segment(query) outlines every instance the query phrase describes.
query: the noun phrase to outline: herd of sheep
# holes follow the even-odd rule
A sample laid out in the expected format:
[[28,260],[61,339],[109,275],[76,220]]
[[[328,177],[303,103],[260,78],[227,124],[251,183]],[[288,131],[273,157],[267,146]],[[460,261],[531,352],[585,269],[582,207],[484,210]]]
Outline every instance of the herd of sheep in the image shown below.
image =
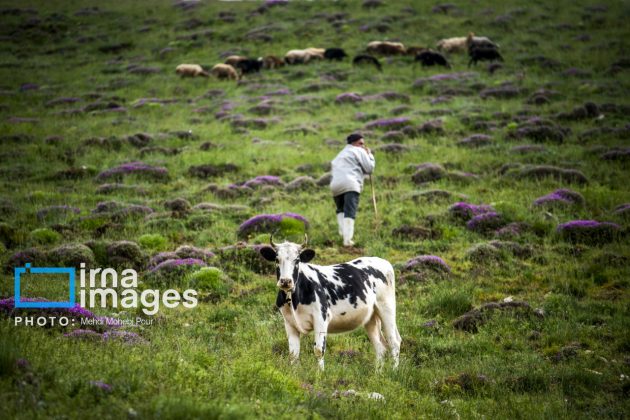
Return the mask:
[[[369,64],[374,65],[380,72],[382,67],[375,55],[384,56],[406,55],[415,57],[415,61],[425,66],[439,65],[451,67],[443,53],[458,53],[467,52],[470,58],[468,66],[475,64],[479,61],[502,61],[503,59],[499,51],[499,46],[487,37],[477,36],[471,32],[465,37],[455,37],[440,40],[437,44],[437,51],[429,48],[411,46],[407,47],[400,42],[380,41],[373,41],[367,44],[364,54],[357,55],[352,59],[353,65]],[[237,80],[245,74],[258,72],[262,69],[274,69],[285,65],[305,64],[315,60],[342,60],[348,56],[342,48],[312,48],[290,50],[285,54],[284,59],[272,55],[256,58],[251,58],[235,55],[228,56],[224,63],[215,64],[208,72],[200,64],[181,64],[176,67],[176,74],[185,77],[208,77],[212,75],[220,79]]]

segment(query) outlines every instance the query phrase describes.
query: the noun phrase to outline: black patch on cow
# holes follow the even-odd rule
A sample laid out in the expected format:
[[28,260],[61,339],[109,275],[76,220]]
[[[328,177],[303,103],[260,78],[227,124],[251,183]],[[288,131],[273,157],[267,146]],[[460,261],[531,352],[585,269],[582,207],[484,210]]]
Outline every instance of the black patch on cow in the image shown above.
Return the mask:
[[277,254],[273,248],[267,246],[262,248],[261,248],[259,252],[263,257],[264,258],[269,261],[275,261]]
[[343,316],[347,313],[345,312],[343,312],[339,315]]
[[366,295],[368,276],[363,270],[348,264],[341,264],[333,266],[333,278],[338,281],[344,284],[339,286],[325,279],[323,285],[326,291],[332,305],[336,305],[337,301],[347,299],[351,305],[356,308],[360,298],[363,302],[367,303]]
[[357,259],[357,260],[352,261],[352,264],[357,265],[361,263],[362,261],[361,259]]
[[382,283],[389,284],[386,276],[383,272],[376,269],[372,267],[365,267],[361,270],[368,275],[372,276],[384,282]]
[[323,341],[322,349],[322,353],[324,353],[326,349],[326,338],[328,337],[324,336]]
[[278,293],[276,300],[276,307],[280,308],[284,306],[285,305],[287,301],[287,297],[285,292],[281,290]]
[[315,256],[315,251],[311,249],[304,249],[300,254],[300,261],[303,263],[307,263],[311,261]]

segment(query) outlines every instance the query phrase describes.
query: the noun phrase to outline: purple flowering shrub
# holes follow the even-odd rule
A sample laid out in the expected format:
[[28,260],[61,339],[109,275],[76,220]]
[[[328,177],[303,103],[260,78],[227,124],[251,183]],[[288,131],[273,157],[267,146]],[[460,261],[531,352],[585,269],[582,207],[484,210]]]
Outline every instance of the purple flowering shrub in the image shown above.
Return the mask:
[[412,176],[412,182],[416,184],[422,184],[428,182],[436,181],[445,177],[447,173],[443,166],[438,164],[428,162],[415,166],[415,172]]
[[273,233],[277,231],[285,236],[302,233],[306,231],[309,225],[308,220],[302,216],[295,213],[286,212],[281,214],[263,214],[257,215],[247,220],[240,225],[237,234],[241,238],[246,238],[254,233]]
[[556,230],[560,237],[568,242],[590,244],[595,245],[608,243],[613,241],[619,234],[620,230],[620,226],[614,223],[608,222],[600,222],[593,220],[574,220],[558,225]]
[[147,261],[147,257],[138,244],[131,241],[117,241],[110,244],[106,249],[108,264],[114,267],[123,268],[133,268],[137,270],[143,269]]
[[414,271],[426,269],[442,273],[450,273],[451,271],[450,267],[441,257],[432,255],[422,255],[413,258],[407,261],[403,269],[407,271]]
[[557,189],[551,193],[537,198],[533,203],[533,204],[537,206],[552,205],[583,205],[585,202],[584,197],[580,193],[567,189]]
[[613,212],[614,215],[619,216],[623,218],[630,218],[630,203],[625,203],[616,207]]
[[17,252],[11,256],[8,260],[5,265],[5,272],[13,272],[13,267],[22,267],[26,263],[30,263],[34,266],[40,266],[44,265],[48,262],[47,258],[47,254],[43,251],[37,248],[29,248]]
[[379,129],[390,130],[395,129],[402,128],[411,124],[412,124],[411,120],[406,117],[397,117],[395,118],[383,119],[379,119],[366,124],[366,129]]
[[489,205],[477,205],[464,202],[458,202],[449,207],[448,211],[451,216],[456,219],[463,221],[468,221],[474,217],[483,214],[495,211],[493,207]]
[[133,162],[125,163],[115,167],[106,170],[98,174],[96,178],[97,181],[103,181],[113,179],[119,180],[128,175],[136,175],[151,180],[164,181],[169,179],[169,174],[167,169],[163,167],[155,167],[139,161],[135,161]]
[[55,265],[69,267],[79,267],[81,263],[85,263],[87,267],[94,266],[95,260],[95,256],[92,250],[86,245],[78,243],[67,243],[51,250],[48,254],[48,259]]
[[176,258],[166,259],[157,264],[149,270],[146,277],[148,282],[152,285],[163,287],[167,287],[178,286],[185,279],[186,275],[202,267],[206,267],[207,264],[204,260],[196,258],[181,258]]
[[484,234],[492,232],[504,226],[506,223],[502,215],[493,211],[480,214],[473,217],[466,223],[466,228],[472,231]]

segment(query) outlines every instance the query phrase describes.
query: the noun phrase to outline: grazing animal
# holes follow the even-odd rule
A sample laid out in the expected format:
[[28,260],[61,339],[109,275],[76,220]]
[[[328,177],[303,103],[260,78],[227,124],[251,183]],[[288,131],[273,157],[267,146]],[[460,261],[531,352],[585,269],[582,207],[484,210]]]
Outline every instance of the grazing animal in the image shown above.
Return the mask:
[[411,46],[413,47],[407,47],[406,50],[406,54],[410,56],[415,56],[428,49],[424,47],[415,46]]
[[487,37],[477,36],[471,31],[466,38],[466,47],[470,52],[470,49],[474,47],[480,48],[494,48],[498,50],[499,46],[488,38]]
[[224,63],[232,66],[236,68],[237,64],[242,61],[247,59],[247,57],[236,55],[230,55],[232,56],[228,56],[224,62]]
[[448,53],[464,52],[467,48],[467,37],[455,37],[443,39],[437,42],[436,46],[438,51],[442,51]]
[[[289,242],[277,244],[270,238],[270,246],[263,247],[259,252],[265,259],[276,263],[277,285],[279,289],[276,304],[283,316],[291,356],[294,362],[299,358],[300,348],[300,336],[314,332],[314,351],[320,369],[324,370],[324,358],[327,334],[348,332],[364,325],[376,353],[377,367],[381,367],[383,358],[388,346],[394,361],[394,367],[398,366],[401,340],[396,323],[395,274],[392,265],[386,260],[375,257],[362,257],[346,263],[326,266],[321,266],[308,263],[315,257],[315,251],[305,248],[307,240],[305,235],[305,243],[301,245]],[[380,331],[382,325],[384,334]]]
[[324,58],[331,60],[343,60],[347,55],[345,51],[343,49],[339,48],[329,48],[325,50],[324,54]]
[[209,77],[209,73],[203,69],[200,65],[196,64],[181,64],[176,67],[176,73],[182,77],[194,77],[198,76],[205,77]]
[[450,68],[451,66],[443,55],[437,52],[430,50],[426,50],[415,56],[415,61],[421,63],[423,67],[430,66],[439,65],[444,66]]
[[241,70],[242,74],[246,74],[250,73],[259,72],[262,68],[263,64],[262,57],[257,59],[248,59],[242,60],[237,63],[235,67],[240,70]]
[[353,58],[353,65],[357,65],[370,64],[376,66],[379,71],[382,71],[382,67],[380,63],[375,57],[368,55],[358,55]]
[[322,48],[318,48],[310,47],[308,48],[306,48],[305,51],[312,55],[314,58],[323,59],[324,59],[324,55],[326,50]]
[[232,65],[220,63],[215,65],[211,70],[210,73],[219,79],[227,79],[238,80],[239,76],[236,70]]
[[263,68],[266,69],[273,69],[281,67],[285,65],[284,61],[276,56],[270,55],[269,56],[265,56],[263,59]]
[[292,50],[288,51],[285,55],[285,63],[290,65],[295,64],[305,64],[314,59],[323,59],[325,50],[321,49],[313,48],[308,48],[303,50]]
[[401,43],[397,42],[381,41],[373,41],[369,43],[366,49],[367,53],[378,54],[387,56],[394,55],[406,55],[406,50],[405,46]]
[[468,68],[472,63],[476,65],[478,61],[495,61],[493,60],[503,61],[503,57],[501,56],[499,52],[496,48],[480,47],[474,47],[469,50],[470,61],[469,59]]

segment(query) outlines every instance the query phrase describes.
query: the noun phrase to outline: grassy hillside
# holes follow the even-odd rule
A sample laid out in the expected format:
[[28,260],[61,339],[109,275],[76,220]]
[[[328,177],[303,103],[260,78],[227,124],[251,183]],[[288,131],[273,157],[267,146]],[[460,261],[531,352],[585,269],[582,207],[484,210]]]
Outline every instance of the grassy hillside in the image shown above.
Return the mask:
[[[13,268],[30,261],[34,266],[134,267],[139,273],[140,289],[199,290],[197,308],[162,308],[155,317],[123,308],[94,309],[98,316],[153,319],[153,325],[73,334],[75,327],[31,327],[15,324],[11,307],[0,305],[0,417],[209,418],[281,417],[397,418],[624,418],[630,410],[629,213],[630,123],[630,7],[622,2],[454,2],[443,5],[401,2],[128,2],[75,0],[71,1],[0,1],[0,298],[13,297]],[[403,340],[400,369],[375,372],[373,350],[364,331],[329,337],[325,372],[318,373],[309,338],[303,338],[300,364],[290,365],[282,317],[276,309],[274,268],[258,257],[253,246],[274,237],[300,241],[305,225],[290,216],[270,228],[239,236],[240,225],[253,216],[289,212],[308,219],[307,233],[318,264],[332,264],[368,254],[388,259],[397,269],[398,326]],[[362,132],[376,157],[375,188],[379,215],[371,210],[369,185],[362,194],[356,229],[357,249],[342,248],[325,173],[349,133]],[[372,40],[397,40],[409,46],[434,46],[439,39],[465,35],[471,31],[496,41],[505,60],[493,73],[485,62],[467,69],[467,54],[446,54],[453,68],[422,68],[409,56],[379,57],[384,69],[353,67],[350,60]],[[175,76],[176,65],[195,62],[209,68],[231,54],[260,57],[300,47],[342,47],[351,57],[341,62],[317,61],[244,76],[239,82]],[[29,280],[24,296],[56,299],[68,292],[51,282]],[[190,266],[154,268],[166,258],[196,258]],[[270,185],[249,181],[261,176],[274,176]],[[440,257],[448,268],[429,259],[410,260],[427,255]],[[383,395],[384,401],[367,398],[372,391]]]

